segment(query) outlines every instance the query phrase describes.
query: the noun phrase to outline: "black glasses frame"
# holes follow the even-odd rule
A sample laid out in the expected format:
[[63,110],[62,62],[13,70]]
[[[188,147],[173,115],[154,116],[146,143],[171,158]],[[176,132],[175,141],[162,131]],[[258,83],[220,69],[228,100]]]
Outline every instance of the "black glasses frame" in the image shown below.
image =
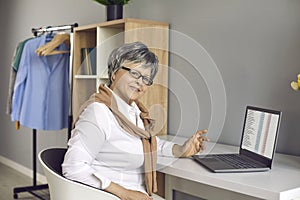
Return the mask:
[[153,81],[150,77],[144,76],[138,71],[133,69],[122,66],[121,67],[121,68],[128,71],[129,73],[133,78],[138,79],[142,77],[142,80],[145,85],[150,86],[153,84]]

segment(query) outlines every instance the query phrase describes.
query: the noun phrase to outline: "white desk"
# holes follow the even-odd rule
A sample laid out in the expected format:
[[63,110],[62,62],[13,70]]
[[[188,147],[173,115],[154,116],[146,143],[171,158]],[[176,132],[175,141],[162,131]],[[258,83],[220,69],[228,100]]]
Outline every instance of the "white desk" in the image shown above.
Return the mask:
[[[174,190],[180,191],[189,194],[206,199],[232,199],[256,199],[287,200],[297,199],[300,198],[300,157],[281,154],[276,153],[274,162],[271,170],[267,172],[235,173],[212,173],[190,158],[180,158],[180,159],[164,157],[159,157],[157,167],[159,171],[165,174],[165,189],[166,199],[169,200],[173,199],[172,192]],[[219,144],[215,144],[208,142],[204,154],[209,153],[229,153],[238,152],[238,148],[239,147]],[[165,136],[161,138],[173,141],[180,144],[186,139],[184,138],[175,137],[169,136]]]

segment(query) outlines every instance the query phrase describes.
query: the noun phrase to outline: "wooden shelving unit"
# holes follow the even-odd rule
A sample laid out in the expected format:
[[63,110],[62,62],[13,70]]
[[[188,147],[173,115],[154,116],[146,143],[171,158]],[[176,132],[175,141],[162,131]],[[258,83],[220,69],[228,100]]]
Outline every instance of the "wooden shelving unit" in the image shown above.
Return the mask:
[[[159,135],[166,134],[167,132],[167,123],[168,119],[167,115],[168,111],[168,60],[169,38],[169,23],[127,18],[125,19],[115,20],[106,22],[78,27],[74,28],[74,39],[73,66],[72,105],[73,115],[75,116],[83,102],[87,100],[91,94],[95,92],[100,84],[107,80],[107,59],[112,50],[124,43],[139,41],[147,45],[158,57],[160,66],[156,77],[153,84],[141,100],[150,111],[152,117],[156,119],[157,131]],[[93,48],[96,52],[96,74],[90,75],[82,74],[82,48]]]

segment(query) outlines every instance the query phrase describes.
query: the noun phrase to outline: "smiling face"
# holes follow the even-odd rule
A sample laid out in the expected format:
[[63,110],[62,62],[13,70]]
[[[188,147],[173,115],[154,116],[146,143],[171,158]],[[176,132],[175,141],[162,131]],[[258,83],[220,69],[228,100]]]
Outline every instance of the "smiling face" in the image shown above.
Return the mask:
[[[145,93],[149,86],[147,86],[143,81],[141,76],[139,79],[136,79],[130,75],[129,71],[121,68],[119,70],[115,72],[112,76],[113,83],[109,86],[114,92],[115,93],[126,102],[129,104],[133,101],[138,99],[139,98]],[[147,77],[151,77],[151,69],[150,67],[146,67],[141,63],[136,63],[125,61],[122,66],[138,71],[141,75]]]

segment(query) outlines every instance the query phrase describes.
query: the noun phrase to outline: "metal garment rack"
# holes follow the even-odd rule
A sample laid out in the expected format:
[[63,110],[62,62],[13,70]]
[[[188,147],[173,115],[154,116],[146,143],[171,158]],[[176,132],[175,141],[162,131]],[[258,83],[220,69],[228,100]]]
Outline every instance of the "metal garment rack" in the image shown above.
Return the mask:
[[[78,26],[77,22],[73,24],[69,25],[57,26],[52,26],[37,28],[32,28],[32,32],[35,36],[39,36],[37,35],[51,32],[64,31],[69,31],[71,32],[70,37],[71,42],[70,49],[70,79],[69,77],[70,83],[70,88],[69,109],[68,130],[68,140],[70,137],[70,133],[72,126],[72,97],[72,88],[71,90],[72,84],[72,61],[73,47],[72,43],[73,39],[73,28]],[[37,130],[33,128],[32,132],[33,136],[32,144],[33,170],[33,185],[31,186],[17,187],[13,189],[13,195],[14,199],[18,199],[18,193],[27,192],[38,198],[43,200],[44,198],[34,192],[36,191],[46,189],[48,188],[48,184],[37,185]]]

